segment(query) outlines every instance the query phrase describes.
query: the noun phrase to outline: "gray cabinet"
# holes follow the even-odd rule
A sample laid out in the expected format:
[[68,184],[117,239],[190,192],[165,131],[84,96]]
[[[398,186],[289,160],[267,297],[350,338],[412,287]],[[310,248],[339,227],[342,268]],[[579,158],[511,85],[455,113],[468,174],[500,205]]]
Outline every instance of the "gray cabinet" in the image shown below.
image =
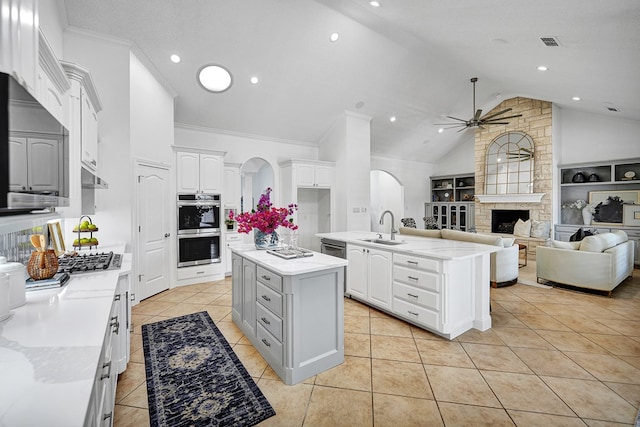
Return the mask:
[[475,194],[475,177],[473,173],[468,174],[462,174],[446,176],[439,176],[431,177],[431,202],[451,202],[472,201]]
[[343,314],[344,266],[331,266],[333,257],[315,253],[312,258],[324,258],[325,269],[309,266],[312,260],[288,260],[289,263],[307,263],[296,272],[297,267],[285,267],[291,274],[276,273],[270,266],[273,262],[278,263],[273,256],[261,251],[233,251],[232,319],[286,385],[295,384],[344,362],[344,319]]
[[[560,210],[559,224],[584,225],[581,213],[575,206],[578,200],[591,203],[595,192],[600,194],[623,195],[625,200],[633,197],[632,192],[640,192],[640,159],[625,159],[627,160],[573,164],[559,166],[559,189],[558,193]],[[594,221],[591,226],[600,227],[598,223]],[[636,204],[640,202],[636,196]],[[623,226],[623,221],[620,221],[620,226]],[[605,227],[612,225],[608,222]]]
[[436,220],[437,226],[441,229],[452,229],[464,231],[469,231],[475,228],[475,206],[474,202],[447,203],[443,202],[441,203],[425,203],[425,217],[432,217]]

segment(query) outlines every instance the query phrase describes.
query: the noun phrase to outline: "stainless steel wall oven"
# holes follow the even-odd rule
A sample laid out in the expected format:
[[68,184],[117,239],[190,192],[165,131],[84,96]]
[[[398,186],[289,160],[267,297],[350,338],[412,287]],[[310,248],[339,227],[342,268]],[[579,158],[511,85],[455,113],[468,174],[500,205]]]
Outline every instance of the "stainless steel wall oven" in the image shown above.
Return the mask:
[[178,267],[184,267],[221,262],[220,249],[220,212],[221,206],[219,194],[210,194],[192,193],[188,194],[180,193],[177,198],[177,219]]

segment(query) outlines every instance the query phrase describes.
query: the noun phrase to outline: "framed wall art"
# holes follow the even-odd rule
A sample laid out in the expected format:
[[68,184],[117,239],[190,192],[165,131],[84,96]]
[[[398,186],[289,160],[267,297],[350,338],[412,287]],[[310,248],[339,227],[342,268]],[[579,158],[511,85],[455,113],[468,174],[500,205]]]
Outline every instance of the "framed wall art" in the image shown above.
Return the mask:
[[636,204],[632,205],[631,204],[623,205],[623,224],[626,226],[640,226],[640,204]]
[[589,192],[589,204],[593,206],[595,210],[593,214],[593,222],[602,225],[608,224],[615,225],[619,225],[623,223],[623,208],[627,205],[638,205],[640,202],[640,191],[636,190],[610,190],[608,191],[597,191]]

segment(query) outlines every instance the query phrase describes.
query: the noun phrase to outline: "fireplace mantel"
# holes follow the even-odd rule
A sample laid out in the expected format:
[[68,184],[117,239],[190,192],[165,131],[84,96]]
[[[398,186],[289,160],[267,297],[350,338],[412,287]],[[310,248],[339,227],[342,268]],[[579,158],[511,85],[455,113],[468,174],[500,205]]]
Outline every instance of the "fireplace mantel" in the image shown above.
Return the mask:
[[475,194],[475,198],[481,203],[541,203],[541,200],[545,193],[527,193],[523,194],[493,194],[489,195],[483,194]]

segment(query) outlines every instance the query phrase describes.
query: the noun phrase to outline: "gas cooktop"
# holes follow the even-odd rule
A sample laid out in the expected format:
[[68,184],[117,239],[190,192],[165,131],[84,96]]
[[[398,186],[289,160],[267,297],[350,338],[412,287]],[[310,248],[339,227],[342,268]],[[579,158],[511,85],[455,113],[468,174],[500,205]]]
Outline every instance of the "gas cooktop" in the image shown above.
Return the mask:
[[98,271],[118,269],[121,267],[122,259],[122,255],[111,252],[103,252],[101,253],[92,253],[72,255],[64,255],[58,258],[58,272],[72,274],[77,273],[94,272]]

